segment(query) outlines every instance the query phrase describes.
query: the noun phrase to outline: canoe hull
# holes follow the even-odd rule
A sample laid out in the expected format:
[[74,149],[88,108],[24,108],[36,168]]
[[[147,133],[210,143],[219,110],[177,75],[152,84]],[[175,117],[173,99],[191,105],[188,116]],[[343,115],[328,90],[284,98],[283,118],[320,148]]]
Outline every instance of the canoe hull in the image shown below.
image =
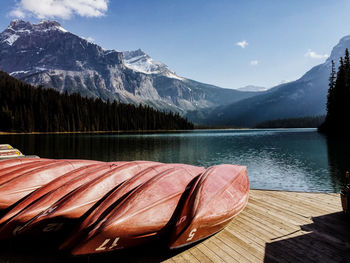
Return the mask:
[[40,158],[29,158],[25,157],[25,158],[20,157],[18,158],[10,159],[0,160],[0,171],[5,168],[13,166],[21,165],[27,163],[35,161],[44,161],[48,159]]
[[[73,191],[86,182],[92,180],[116,167],[120,163],[116,162],[107,164],[107,163],[88,165],[72,171],[56,179],[35,191],[20,202],[14,207],[0,220],[0,224],[5,223],[0,229],[0,238],[8,238],[12,236],[14,230],[24,225],[28,221],[47,209],[53,204],[67,194]],[[15,233],[17,236],[17,231]]]
[[60,224],[65,225],[65,222],[72,222],[76,221],[87,212],[99,201],[113,189],[120,184],[142,170],[157,163],[154,162],[149,162],[137,161],[128,163],[118,166],[114,169],[103,174],[99,177],[81,186],[58,201],[24,225],[17,233],[20,235],[31,235],[50,231],[43,231],[53,224]]
[[[71,250],[71,254],[76,255],[98,253],[135,246],[146,243],[161,236],[169,223],[175,211],[179,201],[191,181],[205,170],[200,167],[195,167],[189,172],[190,169],[181,167],[171,169],[159,174],[146,182],[132,192],[116,207],[107,215],[102,224],[97,225],[95,229],[91,230],[85,240],[81,240],[79,244]],[[109,246],[105,245],[111,241],[114,241]]]
[[21,199],[39,188],[55,179],[64,174],[73,170],[96,162],[91,161],[73,160],[71,161],[59,161],[44,167],[33,170],[29,172],[16,177],[6,182],[0,186],[0,209],[3,210],[8,208],[13,205]]
[[[178,248],[188,245],[206,238],[221,230],[237,215],[242,211],[248,202],[249,194],[249,181],[245,167],[231,166],[226,165],[214,167],[211,171],[209,167],[206,173],[199,177],[197,182],[193,185],[187,198],[184,202],[182,209],[177,217],[176,224],[171,234],[169,245],[170,248]],[[230,176],[222,177],[222,173],[229,174],[233,174]]]

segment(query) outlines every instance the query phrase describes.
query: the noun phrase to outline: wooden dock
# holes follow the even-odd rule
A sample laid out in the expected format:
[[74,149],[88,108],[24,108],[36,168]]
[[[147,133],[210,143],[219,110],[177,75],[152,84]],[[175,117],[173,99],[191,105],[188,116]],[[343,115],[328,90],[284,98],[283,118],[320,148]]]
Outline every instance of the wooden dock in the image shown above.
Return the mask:
[[179,250],[169,251],[161,246],[165,244],[151,244],[146,247],[114,252],[108,254],[92,255],[88,257],[70,257],[58,254],[54,248],[43,249],[39,244],[32,244],[30,248],[25,245],[18,245],[14,242],[5,245],[1,244],[0,262],[8,262],[12,263],[23,262],[109,262],[167,262],[171,263],[180,262],[273,262],[350,262],[350,220],[346,218],[342,212],[339,194],[290,192],[278,191],[251,190],[249,202],[243,212],[239,215],[222,231],[198,244]]

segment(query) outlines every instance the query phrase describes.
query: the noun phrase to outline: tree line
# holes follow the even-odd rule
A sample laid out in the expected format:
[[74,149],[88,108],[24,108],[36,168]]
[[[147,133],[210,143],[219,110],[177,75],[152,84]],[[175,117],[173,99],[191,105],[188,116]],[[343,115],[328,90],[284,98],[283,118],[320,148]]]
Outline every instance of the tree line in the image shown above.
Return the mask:
[[262,122],[256,125],[255,128],[316,128],[320,126],[324,121],[325,120],[325,116],[321,116],[305,117],[294,118],[278,119],[274,120],[270,120]]
[[0,70],[0,131],[9,132],[13,131],[18,132],[70,132],[137,130],[164,130],[187,129],[193,129],[193,124],[176,113],[160,111],[148,106],[127,104],[117,102],[103,101],[99,98],[96,99],[83,97],[77,93],[71,94],[66,93],[62,94],[55,90],[51,89],[45,89],[41,87],[36,88],[10,76],[6,73]]
[[332,61],[331,68],[331,73],[329,79],[329,86],[327,100],[327,114],[324,123],[319,127],[319,131],[326,134],[349,134],[350,123],[349,119],[350,113],[350,60],[349,51],[350,50],[346,49],[344,58],[340,56],[338,71],[336,71],[334,61]]

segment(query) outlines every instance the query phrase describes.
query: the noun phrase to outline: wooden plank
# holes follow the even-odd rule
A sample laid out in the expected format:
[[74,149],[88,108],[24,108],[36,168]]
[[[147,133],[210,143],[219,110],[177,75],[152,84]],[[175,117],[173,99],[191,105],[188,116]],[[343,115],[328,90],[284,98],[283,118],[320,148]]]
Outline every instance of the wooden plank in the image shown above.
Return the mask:
[[[241,230],[244,235],[250,238],[256,242],[257,243],[264,246],[264,250],[266,247],[266,243],[270,243],[271,239],[265,236],[263,231],[257,232],[257,228],[253,229],[241,224],[237,224],[237,231]],[[298,262],[299,261],[296,255],[298,253],[290,252],[294,250],[293,246],[289,246],[290,249],[281,254],[280,252],[278,255],[270,255],[271,257],[276,259],[277,261],[281,258],[285,261],[290,261],[292,258],[294,262]],[[300,231],[299,231],[294,234],[295,236],[298,232],[300,236],[301,235],[302,235],[306,232]],[[229,227],[229,228],[232,227],[231,223]],[[292,236],[288,235],[288,238]],[[235,222],[238,223],[240,222]]]
[[327,195],[317,194],[310,194],[306,193],[305,195],[295,194],[287,192],[279,192],[274,195],[279,196],[284,196],[289,198],[295,201],[299,201],[303,203],[304,204],[312,205],[316,207],[316,209],[320,208],[324,208],[326,211],[330,211],[332,209],[337,210],[339,209],[341,205],[340,196],[333,196],[333,198]]
[[239,262],[235,260],[235,259],[231,257],[229,253],[225,252],[217,243],[218,242],[216,237],[212,237],[206,242],[206,246],[218,256],[224,261],[222,262]]
[[206,254],[201,251],[196,247],[190,249],[191,253],[201,262],[213,262]]
[[268,214],[272,216],[281,220],[287,224],[291,224],[295,225],[306,224],[312,223],[312,220],[309,218],[302,217],[295,214],[291,214],[286,211],[280,210],[283,208],[279,206],[273,206],[272,204],[264,203],[263,201],[251,200],[250,205],[252,208],[261,211],[263,211]]
[[228,245],[235,249],[236,250],[244,257],[249,261],[254,262],[258,261],[256,260],[261,260],[261,256],[260,258],[259,255],[258,251],[247,243],[242,240],[233,233],[230,231],[222,231],[222,236],[221,234],[220,238],[224,238]]
[[218,247],[228,255],[231,257],[225,262],[242,262],[239,260],[239,256],[236,251],[234,251],[224,243],[223,243],[216,235],[212,237],[213,241],[216,245]]
[[[268,192],[263,196],[260,198],[268,198],[276,200],[271,202],[275,203],[282,203],[287,205],[291,208],[295,209],[297,211],[301,211],[303,216],[310,216],[311,214],[315,215],[316,214],[324,214],[328,212],[330,212],[330,210],[323,210],[321,205],[319,203],[318,207],[313,207],[314,205],[313,203],[307,204],[305,204],[306,200],[300,200],[294,199],[291,197],[287,195],[281,195],[277,193]],[[307,198],[306,196],[305,199]]]
[[205,245],[205,242],[204,242],[197,245],[197,248],[211,260],[211,261],[216,262],[224,262],[223,260],[212,251]]
[[329,205],[325,204],[321,197],[323,196],[319,194],[319,198],[313,202],[314,201],[310,200],[311,196],[312,195],[306,194],[302,197],[298,196],[294,196],[289,193],[282,192],[278,192],[274,193],[268,191],[268,192],[265,193],[265,197],[267,195],[271,195],[284,201],[288,203],[293,204],[297,203],[297,207],[303,208],[317,212],[328,213],[332,211],[339,211],[340,206],[338,205]]

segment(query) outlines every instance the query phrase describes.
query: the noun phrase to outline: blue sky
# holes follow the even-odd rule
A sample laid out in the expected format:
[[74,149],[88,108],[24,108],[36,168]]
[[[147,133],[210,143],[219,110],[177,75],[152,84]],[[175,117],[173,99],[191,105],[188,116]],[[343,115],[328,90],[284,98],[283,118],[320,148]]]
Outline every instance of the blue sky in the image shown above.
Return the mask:
[[342,0],[333,1],[317,0],[298,1],[278,0],[144,0],[68,0],[2,0],[0,4],[0,31],[4,30],[11,20],[19,16],[32,22],[37,22],[44,18],[54,19],[60,22],[64,28],[80,36],[93,38],[94,42],[107,49],[130,50],[141,48],[153,58],[163,62],[181,76],[227,88],[236,88],[248,85],[271,87],[285,81],[295,80],[313,66],[324,62],[326,56],[342,37],[350,34],[350,1]]

